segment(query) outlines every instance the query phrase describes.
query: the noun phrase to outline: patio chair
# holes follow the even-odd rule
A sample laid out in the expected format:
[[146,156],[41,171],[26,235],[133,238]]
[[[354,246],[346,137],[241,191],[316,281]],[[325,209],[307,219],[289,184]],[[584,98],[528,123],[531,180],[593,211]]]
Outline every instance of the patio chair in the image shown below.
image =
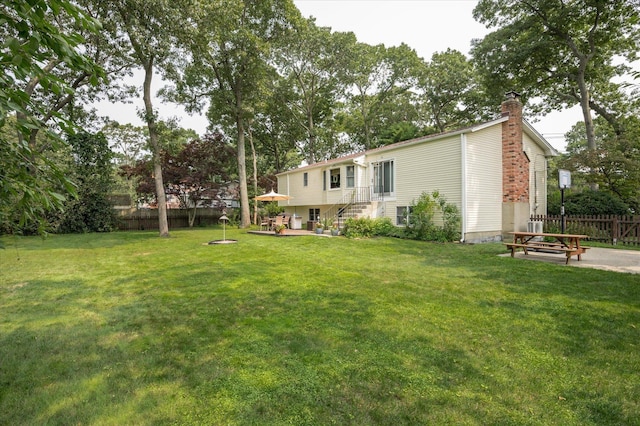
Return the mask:
[[262,217],[260,223],[260,230],[269,230],[271,223],[271,222],[270,218],[266,217]]
[[284,221],[284,217],[280,215],[279,215],[275,217],[275,222],[274,220],[272,229],[275,229],[277,226],[282,225],[284,224],[283,219]]

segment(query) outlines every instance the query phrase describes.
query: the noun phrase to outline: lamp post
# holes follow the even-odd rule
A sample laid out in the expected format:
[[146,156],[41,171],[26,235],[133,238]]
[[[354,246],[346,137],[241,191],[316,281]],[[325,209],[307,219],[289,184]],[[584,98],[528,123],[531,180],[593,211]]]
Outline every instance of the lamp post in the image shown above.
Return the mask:
[[229,219],[228,218],[224,213],[219,219],[219,222],[222,222],[223,226],[223,241],[226,241],[226,221],[227,223]]
[[565,211],[564,198],[564,190],[571,187],[571,173],[567,170],[559,169],[559,185],[561,192],[561,233],[564,234],[566,225]]

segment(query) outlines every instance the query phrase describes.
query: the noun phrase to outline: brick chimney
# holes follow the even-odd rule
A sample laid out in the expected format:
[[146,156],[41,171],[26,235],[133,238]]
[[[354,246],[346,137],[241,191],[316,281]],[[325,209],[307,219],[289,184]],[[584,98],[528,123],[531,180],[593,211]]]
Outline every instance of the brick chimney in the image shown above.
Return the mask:
[[508,239],[508,232],[526,230],[527,222],[530,214],[529,195],[530,161],[524,152],[523,139],[523,122],[522,115],[523,107],[518,93],[511,91],[506,94],[506,100],[501,104],[502,117],[508,116],[508,120],[502,123],[502,174],[503,206],[503,239]]

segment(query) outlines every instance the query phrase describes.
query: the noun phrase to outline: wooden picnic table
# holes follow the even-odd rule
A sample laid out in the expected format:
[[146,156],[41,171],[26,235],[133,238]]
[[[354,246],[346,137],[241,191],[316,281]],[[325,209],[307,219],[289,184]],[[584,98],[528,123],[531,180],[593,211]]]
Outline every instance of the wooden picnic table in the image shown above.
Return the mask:
[[514,237],[513,243],[504,243],[511,251],[511,256],[514,257],[516,250],[522,248],[525,254],[528,255],[528,250],[541,251],[564,252],[566,255],[566,264],[568,264],[571,256],[577,255],[579,261],[581,260],[581,256],[589,247],[581,246],[581,240],[588,238],[588,235],[572,234],[538,233],[521,231],[523,232],[510,232]]

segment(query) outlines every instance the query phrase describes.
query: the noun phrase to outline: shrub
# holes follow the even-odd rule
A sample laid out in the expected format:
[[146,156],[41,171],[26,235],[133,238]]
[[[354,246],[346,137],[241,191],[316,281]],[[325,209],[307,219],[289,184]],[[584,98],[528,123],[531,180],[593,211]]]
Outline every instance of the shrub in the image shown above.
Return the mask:
[[[568,215],[628,215],[631,211],[629,207],[618,197],[608,192],[602,191],[597,191],[588,190],[578,193],[565,194],[565,213]],[[549,199],[548,214],[555,215],[560,214],[561,210],[561,200],[559,194],[557,196]]]
[[[410,207],[408,217],[405,219],[407,224],[404,231],[404,237],[410,239],[429,241],[437,241],[444,242],[457,240],[460,236],[460,215],[457,206],[447,203],[446,198],[437,191],[433,191],[432,194],[423,192],[416,202],[415,200]],[[436,216],[441,223],[441,225],[436,224]]]
[[112,168],[111,161],[113,154],[103,133],[92,134],[84,132],[68,136],[73,155],[70,161],[77,186],[77,198],[67,200],[57,231],[63,233],[110,232],[115,226],[115,218],[112,206],[108,199],[108,195],[113,185]]
[[268,216],[273,217],[278,215],[284,212],[285,208],[278,205],[278,202],[273,201],[268,203],[264,206],[263,210]]
[[342,233],[348,238],[369,238],[375,236],[394,236],[396,233],[396,228],[392,223],[390,219],[386,217],[373,219],[366,217],[361,218],[348,218],[345,223]]

